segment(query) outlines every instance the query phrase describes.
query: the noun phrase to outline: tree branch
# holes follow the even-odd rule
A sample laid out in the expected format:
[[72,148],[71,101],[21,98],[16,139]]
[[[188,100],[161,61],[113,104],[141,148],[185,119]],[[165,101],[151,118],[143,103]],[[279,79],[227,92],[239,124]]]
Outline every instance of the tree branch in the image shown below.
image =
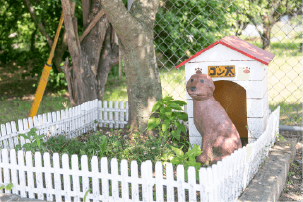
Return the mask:
[[37,26],[38,26],[39,30],[44,37],[46,37],[47,42],[49,47],[51,48],[53,43],[53,42],[49,36],[46,32],[44,27],[42,23],[38,21],[36,14],[35,15],[35,10],[32,5],[30,1],[28,0],[22,0],[24,4],[27,8],[31,16],[31,17],[34,21]]
[[104,14],[104,10],[102,8],[87,27],[80,38],[80,42],[82,42],[82,41],[91,30],[100,19]]
[[90,6],[90,0],[82,0],[82,4],[83,18],[83,29],[86,29],[89,22],[89,16],[91,4]]
[[73,61],[80,53],[80,48],[78,47],[77,40],[77,36],[75,33],[71,12],[71,5],[69,1],[70,0],[61,0],[64,18],[64,23],[67,36],[67,42],[69,50],[71,56]]

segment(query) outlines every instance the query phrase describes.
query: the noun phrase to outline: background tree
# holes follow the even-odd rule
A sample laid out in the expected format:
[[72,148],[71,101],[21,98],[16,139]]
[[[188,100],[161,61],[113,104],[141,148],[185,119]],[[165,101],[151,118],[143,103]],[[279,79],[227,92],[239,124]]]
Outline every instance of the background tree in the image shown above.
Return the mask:
[[[302,8],[302,0],[249,0],[249,9],[246,14],[252,24],[254,24],[261,37],[262,43],[262,49],[270,51],[270,40],[271,36],[270,34],[273,27],[280,19],[282,16],[287,15],[294,13]],[[261,24],[262,26],[261,28],[256,25]]]
[[[34,77],[37,73],[40,78],[45,63],[48,57],[58,24],[60,16],[62,12],[61,3],[59,0],[41,0],[37,1],[31,0],[6,0],[0,2],[0,19],[1,23],[0,28],[0,59],[3,64],[5,64],[9,61],[18,62],[18,66],[26,66],[28,62],[32,68],[28,71],[22,74],[23,78],[30,75]],[[60,87],[65,86],[66,82],[60,66],[63,56],[68,54],[65,42],[64,32],[61,32],[53,60],[53,66],[48,84],[56,87]]]
[[148,1],[140,0],[134,2],[129,13],[122,1],[102,1],[102,5],[99,0],[83,0],[82,5],[84,29],[98,12],[103,8],[106,13],[80,44],[77,25],[74,15],[74,10],[75,4],[67,0],[61,0],[62,4],[68,47],[72,61],[72,67],[69,67],[68,60],[65,67],[65,73],[70,92],[76,105],[95,99],[102,100],[102,84],[107,76],[110,67],[118,61],[118,52],[117,39],[114,34],[117,33],[120,41],[125,70],[129,107],[129,124],[133,131],[139,131],[143,133],[146,129],[148,120],[150,117],[152,108],[156,101],[162,98],[162,91],[159,74],[156,62],[153,39],[153,30],[155,18],[157,12],[159,1],[155,0]]
[[164,65],[172,66],[186,59],[207,46],[225,36],[232,35],[241,35],[243,30],[245,29],[249,21],[245,14],[249,8],[248,2],[245,0],[238,0],[234,1],[226,0],[198,0],[200,1],[192,0],[183,1],[177,0],[170,0],[168,1],[161,1],[156,20],[156,24],[154,29],[157,34],[155,40],[157,54],[160,58],[163,57],[169,62]]
[[[71,106],[75,106],[95,99],[102,100],[104,89],[107,79],[108,74],[112,66],[118,63],[118,42],[115,33],[105,15],[103,15],[99,21],[95,25],[81,43],[80,40],[78,30],[78,22],[75,13],[76,3],[68,0],[62,0],[62,5],[65,29],[67,36],[67,43],[72,62],[72,67],[70,67],[69,60],[67,59],[64,67],[64,71],[70,95]],[[83,29],[86,29],[90,23],[102,8],[99,0],[82,0],[83,24]]]
[[[60,12],[58,12],[60,10],[60,6],[58,5],[59,1],[56,1],[52,2],[53,6],[53,7],[47,6],[51,4],[50,3],[49,0],[43,0],[35,2],[36,6],[31,3],[30,0],[22,0],[24,4],[28,10],[32,19],[42,35],[46,38],[47,43],[50,49],[51,49],[53,42],[53,40],[46,31],[45,25],[48,22],[44,19],[55,18],[60,18]],[[67,48],[66,38],[66,34],[64,31],[62,39],[59,44],[57,44],[55,52],[53,59],[54,66],[52,67],[54,68],[56,72],[62,72],[61,66],[60,66],[63,61],[63,56]],[[35,43],[35,38],[31,39],[31,44]],[[36,15],[36,11],[35,6],[39,12],[39,16]],[[32,38],[36,33],[36,28],[33,33]],[[57,13],[56,10],[54,13],[54,7],[56,8],[57,6]],[[33,51],[33,46],[31,46],[31,50]]]

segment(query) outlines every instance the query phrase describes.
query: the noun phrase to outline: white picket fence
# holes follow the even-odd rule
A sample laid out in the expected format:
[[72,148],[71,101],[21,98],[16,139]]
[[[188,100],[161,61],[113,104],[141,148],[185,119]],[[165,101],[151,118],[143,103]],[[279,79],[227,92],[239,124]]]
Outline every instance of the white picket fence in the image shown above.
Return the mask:
[[[118,101],[114,101],[114,108],[112,101],[98,101],[97,99],[92,101],[87,102],[75,107],[55,112],[50,112],[45,114],[18,120],[18,129],[16,128],[16,124],[13,120],[11,123],[1,124],[0,135],[0,147],[10,149],[15,147],[19,143],[18,138],[18,134],[27,134],[31,128],[36,127],[38,135],[44,134],[48,136],[43,139],[46,141],[48,137],[64,134],[69,138],[77,136],[93,129],[96,131],[97,124],[99,127],[122,128],[128,123],[128,102],[120,101],[120,107]],[[19,137],[22,145],[30,140],[24,140],[23,137]],[[179,121],[186,125],[188,122]],[[186,105],[185,107],[185,113],[186,111]]]
[[[12,191],[5,190],[5,193],[14,193],[24,197],[35,198],[35,194],[40,199],[61,201],[63,195],[65,201],[79,201],[84,198],[85,192],[92,187],[92,193],[88,193],[87,200],[100,201],[139,201],[141,194],[144,201],[185,201],[187,196],[189,201],[197,201],[197,194],[202,201],[236,201],[258,170],[260,164],[268,154],[269,150],[275,141],[275,134],[279,132],[280,105],[274,112],[270,114],[265,132],[261,135],[257,141],[238,150],[217,164],[207,168],[199,168],[199,182],[196,181],[194,167],[188,168],[188,181],[184,181],[184,165],[177,165],[177,180],[174,179],[173,168],[171,163],[166,164],[166,178],[163,177],[162,162],[157,162],[155,166],[155,175],[153,176],[151,160],[141,163],[141,178],[138,172],[138,165],[136,161],[132,161],[130,166],[131,176],[128,175],[128,166],[126,160],[122,160],[120,165],[121,173],[118,172],[118,163],[116,158],[112,159],[109,168],[107,158],[98,159],[94,155],[91,160],[91,169],[88,169],[88,161],[87,156],[81,156],[81,170],[78,169],[78,155],[72,155],[70,169],[68,155],[64,154],[61,160],[56,152],[52,157],[53,167],[51,166],[49,153],[44,153],[42,163],[40,152],[36,152],[34,163],[30,152],[19,151],[17,155],[14,148],[18,134],[25,133],[29,131],[26,119],[18,120],[19,132],[17,132],[15,124],[1,125],[1,130],[3,145],[6,149],[1,149],[0,162],[0,169],[3,173],[0,177],[0,184],[8,185],[11,181],[13,185]],[[35,117],[33,123],[29,118],[29,126],[38,128],[39,134],[49,130],[50,135],[60,134],[63,130],[71,136],[96,127],[94,120],[103,120],[111,126],[122,126],[127,123],[127,114],[126,119],[120,114],[120,120],[116,113],[113,121],[112,116],[113,109],[101,107],[101,101],[94,101],[83,104],[78,107],[56,113]],[[127,107],[120,103],[120,111],[127,113]],[[99,107],[97,114],[93,103],[98,103]],[[99,112],[109,112],[109,120],[105,114]],[[92,186],[89,185],[89,178],[92,178]],[[81,185],[79,181],[80,176],[83,180]],[[115,110],[119,108],[115,101]],[[72,186],[69,182],[72,178]],[[141,191],[138,187],[143,186]],[[80,111],[86,109],[85,113]],[[35,175],[36,183],[33,181]],[[121,195],[119,193],[120,183]],[[175,197],[175,190],[178,195]],[[163,197],[166,192],[166,198]],[[84,105],[87,107],[80,108]]]

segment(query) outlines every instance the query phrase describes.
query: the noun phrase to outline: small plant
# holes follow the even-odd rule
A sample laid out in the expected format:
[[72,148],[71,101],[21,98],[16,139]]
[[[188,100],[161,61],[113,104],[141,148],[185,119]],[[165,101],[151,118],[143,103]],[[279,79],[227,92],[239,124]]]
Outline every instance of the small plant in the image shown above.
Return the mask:
[[172,109],[178,110],[182,110],[183,109],[179,106],[182,106],[186,104],[186,102],[178,100],[173,100],[172,96],[166,96],[166,97],[160,100],[155,103],[152,109],[152,113],[158,114],[160,118],[150,117],[148,124],[147,131],[155,128],[161,125],[161,129],[165,136],[169,136],[168,130],[170,126],[175,126],[178,128],[177,129],[171,132],[173,138],[179,141],[180,141],[180,134],[182,130],[186,135],[186,129],[184,125],[179,122],[179,120],[188,121],[188,116],[186,113],[182,112],[173,112]]
[[289,178],[290,176],[296,174],[293,172],[289,172],[288,174]]
[[[35,128],[31,128],[27,135],[23,134],[21,134],[19,135],[19,139],[20,141],[20,136],[24,137],[24,138],[29,140],[30,142],[31,143],[26,143],[22,146],[27,150],[25,151],[32,151],[30,152],[35,153],[37,147],[37,145],[40,152],[43,147],[44,149],[43,142],[43,137],[45,137],[45,135],[39,135],[39,137],[36,133],[37,129]],[[21,144],[17,144],[15,148],[16,150],[17,151],[21,149]],[[34,138],[31,138],[32,137]]]
[[88,189],[85,194],[84,197],[84,202],[86,201],[86,197],[89,192],[93,190],[92,189]]
[[12,182],[11,184],[10,182],[9,184],[5,186],[6,185],[2,185],[0,186],[0,190],[4,189],[4,188],[9,191],[11,191],[11,190],[13,186]]
[[286,183],[290,184],[293,184],[293,181],[291,180]]
[[278,141],[282,140],[284,143],[285,139],[282,135],[281,135],[277,133],[276,136]]
[[[201,154],[202,152],[199,146],[199,145],[194,144],[192,148],[191,146],[190,149],[184,154],[185,153],[181,150],[183,146],[179,149],[172,146],[171,147],[176,154],[176,155],[171,161],[172,164],[176,165],[180,164],[184,165],[185,171],[185,178],[187,182],[188,178],[187,170],[189,166],[193,166],[197,169],[196,170],[199,170],[201,166],[201,163],[196,162],[196,161],[195,157]],[[199,176],[197,171],[197,177]]]

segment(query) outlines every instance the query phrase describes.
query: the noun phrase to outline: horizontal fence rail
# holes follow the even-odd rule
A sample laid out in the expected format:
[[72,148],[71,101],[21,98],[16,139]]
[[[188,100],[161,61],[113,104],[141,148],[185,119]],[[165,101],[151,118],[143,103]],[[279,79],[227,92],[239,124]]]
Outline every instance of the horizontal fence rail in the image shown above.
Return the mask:
[[[279,131],[280,105],[274,112],[270,114],[266,129],[257,141],[238,150],[215,165],[207,168],[199,168],[199,183],[196,179],[195,167],[188,168],[188,181],[184,181],[184,165],[177,165],[176,180],[173,175],[173,168],[171,163],[166,164],[166,178],[162,178],[164,170],[160,161],[155,164],[155,177],[152,172],[153,166],[151,160],[141,163],[141,178],[138,173],[138,165],[137,161],[132,161],[130,167],[130,175],[128,175],[128,165],[126,160],[122,160],[119,167],[116,158],[111,159],[109,167],[107,157],[102,157],[100,162],[95,155],[90,160],[92,169],[88,169],[88,160],[86,155],[81,156],[81,170],[79,168],[77,155],[72,155],[70,165],[68,154],[63,154],[60,160],[58,153],[53,153],[51,162],[49,153],[45,153],[41,156],[41,152],[36,152],[33,161],[31,152],[18,151],[17,154],[14,147],[18,140],[17,135],[21,133],[27,133],[32,126],[37,128],[38,135],[47,132],[49,136],[58,135],[64,132],[71,137],[97,127],[108,124],[108,127],[122,127],[127,123],[128,103],[124,106],[124,102],[120,102],[120,108],[117,101],[112,109],[112,101],[107,108],[107,102],[103,100],[103,108],[101,101],[95,100],[73,108],[41,115],[34,117],[32,123],[31,118],[18,121],[19,131],[17,132],[16,126],[13,121],[12,124],[1,125],[2,144],[5,148],[1,150],[0,163],[0,168],[3,172],[3,178],[0,174],[0,183],[6,185],[11,182],[13,183],[12,191],[5,190],[5,193],[19,194],[24,197],[34,198],[36,193],[38,199],[51,200],[61,201],[63,195],[66,201],[83,199],[87,190],[92,187],[92,192],[88,192],[87,199],[107,201],[139,201],[139,186],[142,186],[141,194],[144,200],[155,201],[152,195],[156,195],[156,201],[164,201],[164,190],[167,196],[167,201],[177,200],[181,201],[185,200],[185,192],[188,191],[188,200],[197,201],[197,195],[200,195],[201,201],[235,201],[258,171],[259,166],[268,154],[276,139],[276,135]],[[122,194],[120,198],[118,184],[121,184]],[[89,185],[89,179],[92,179],[92,185]],[[20,141],[26,142],[21,136]],[[174,199],[174,189],[177,193]],[[121,173],[117,172],[120,166]],[[83,180],[80,184],[79,177]]]

